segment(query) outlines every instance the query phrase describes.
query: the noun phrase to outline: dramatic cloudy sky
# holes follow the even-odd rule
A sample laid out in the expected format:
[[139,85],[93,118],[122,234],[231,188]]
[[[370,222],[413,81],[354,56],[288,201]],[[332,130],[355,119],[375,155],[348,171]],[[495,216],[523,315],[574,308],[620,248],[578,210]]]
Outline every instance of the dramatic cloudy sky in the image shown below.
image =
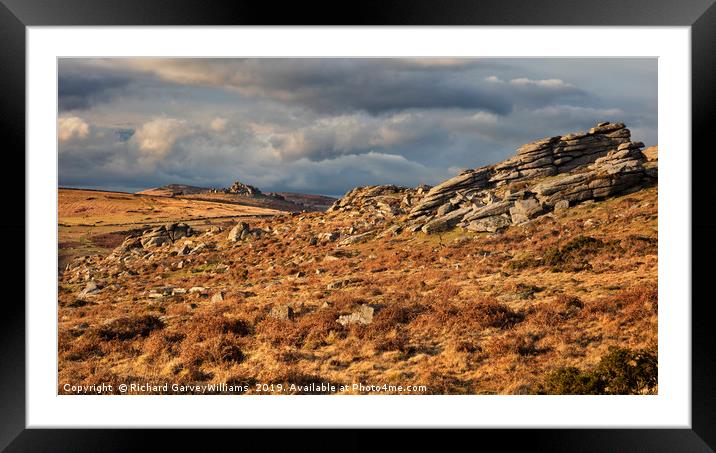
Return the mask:
[[519,145],[547,136],[587,129],[600,121],[624,121],[632,131],[632,137],[651,145],[657,142],[657,59],[61,59],[59,63],[58,100],[59,185],[133,191],[173,183],[222,188],[237,179],[269,191],[295,191],[337,195],[357,185],[392,183],[401,185],[434,184],[465,169],[496,162],[511,156]]

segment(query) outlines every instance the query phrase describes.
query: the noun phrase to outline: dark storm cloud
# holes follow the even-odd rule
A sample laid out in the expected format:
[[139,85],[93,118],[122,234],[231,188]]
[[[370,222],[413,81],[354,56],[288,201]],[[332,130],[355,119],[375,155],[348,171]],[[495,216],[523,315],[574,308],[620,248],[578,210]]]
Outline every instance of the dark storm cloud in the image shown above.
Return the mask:
[[91,74],[87,75],[75,74],[70,74],[64,75],[60,74],[58,78],[58,92],[59,110],[64,111],[82,109],[86,109],[94,105],[99,102],[108,102],[113,98],[121,94],[131,81],[129,78],[106,75]]
[[455,108],[484,110],[503,115],[510,113],[516,103],[525,102],[538,103],[562,99],[567,100],[584,96],[584,91],[569,85],[530,85],[482,83],[484,78],[506,66],[487,60],[416,60],[376,59],[261,59],[239,60],[215,59],[134,59],[127,66],[143,73],[150,73],[165,81],[187,85],[224,87],[234,89],[246,95],[304,107],[321,114],[342,114],[361,110],[374,115],[412,108],[427,109]]

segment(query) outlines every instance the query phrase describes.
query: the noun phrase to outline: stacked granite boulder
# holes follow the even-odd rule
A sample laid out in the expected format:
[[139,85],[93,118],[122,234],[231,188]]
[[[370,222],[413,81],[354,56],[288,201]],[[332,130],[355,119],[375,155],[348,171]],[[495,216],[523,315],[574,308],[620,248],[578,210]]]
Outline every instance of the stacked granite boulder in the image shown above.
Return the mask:
[[513,224],[523,223],[548,212],[562,209],[582,201],[607,197],[638,187],[646,179],[654,179],[652,175],[646,175],[644,167],[643,143],[630,141],[630,131],[621,123],[602,122],[588,131],[546,138],[521,146],[514,157],[498,164],[469,170],[432,188],[410,209],[408,230],[430,233],[445,231],[457,226],[479,232],[494,232]]
[[407,214],[413,205],[431,188],[423,185],[416,188],[409,188],[392,185],[378,185],[374,186],[357,187],[351,190],[333,204],[327,211],[328,213],[351,212],[363,213],[382,218],[394,217]]

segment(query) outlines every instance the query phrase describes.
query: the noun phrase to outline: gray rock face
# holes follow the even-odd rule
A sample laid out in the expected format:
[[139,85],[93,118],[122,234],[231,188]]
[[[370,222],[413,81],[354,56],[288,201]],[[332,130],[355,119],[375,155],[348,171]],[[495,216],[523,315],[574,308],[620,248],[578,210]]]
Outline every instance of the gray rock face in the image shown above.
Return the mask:
[[478,220],[474,220],[469,223],[466,228],[467,230],[477,232],[489,232],[494,233],[511,225],[511,220],[508,216],[504,215],[498,215],[482,218]]
[[491,167],[484,167],[473,170],[467,170],[459,175],[431,188],[420,202],[414,206],[410,213],[410,218],[415,218],[423,215],[434,214],[436,209],[448,202],[450,198],[454,197],[458,190],[465,189],[478,189],[488,184],[488,180],[491,173]]
[[[521,146],[514,157],[495,165],[465,171],[459,175],[431,188],[419,202],[413,204],[409,214],[408,230],[438,233],[458,226],[475,231],[499,231],[508,216],[511,223],[525,222],[554,208],[560,202],[558,209],[564,209],[575,203],[591,199],[607,197],[638,186],[643,178],[655,179],[650,175],[657,170],[646,171],[642,165],[644,159],[640,150],[645,144],[630,141],[630,131],[621,123],[601,122],[587,132],[578,132],[546,138]],[[477,222],[488,217],[489,221]]]
[[340,316],[337,320],[337,322],[344,326],[352,324],[361,324],[365,325],[369,324],[373,322],[374,308],[368,305],[363,304],[355,311],[348,315]]
[[374,235],[374,231],[369,231],[363,233],[350,236],[340,241],[338,245],[349,245],[363,242],[367,240]]
[[147,248],[158,247],[168,243],[172,243],[180,238],[192,236],[194,233],[191,227],[184,223],[172,223],[146,230],[142,234],[140,238],[128,237],[118,249],[115,249],[115,254],[121,254],[138,247]]
[[532,197],[521,200],[516,200],[514,204],[510,209],[510,212],[512,223],[517,224],[525,222],[541,214],[544,210],[542,205],[535,197]]
[[463,208],[450,212],[444,216],[438,217],[428,222],[422,227],[422,231],[428,234],[431,234],[449,230],[456,226],[467,213],[471,211],[471,208]]
[[506,200],[504,201],[500,201],[489,204],[483,207],[476,207],[471,209],[462,219],[463,222],[471,222],[471,221],[507,213],[512,205],[512,201]]
[[448,213],[454,209],[454,205],[452,203],[448,202],[440,206],[437,210],[437,215],[439,216],[443,216]]
[[176,241],[183,237],[188,237],[192,235],[192,230],[190,226],[185,223],[171,223],[164,226],[164,227],[168,235],[172,242]]
[[565,175],[536,185],[533,189],[540,201],[548,206],[555,206],[558,201],[565,201],[570,204],[592,199],[598,199],[617,194],[631,188],[637,187],[643,179],[645,174],[643,164],[644,157],[639,148],[641,142],[636,142],[617,150],[610,151],[607,155],[598,159],[585,171],[581,173]]
[[410,218],[436,214],[440,217],[445,214],[436,212],[439,208],[445,210],[443,206],[461,190],[493,189],[508,184],[556,175],[574,170],[594,162],[619,146],[629,142],[630,133],[621,122],[601,124],[586,133],[582,132],[573,133],[562,136],[549,137],[521,146],[514,157],[498,164],[465,171],[459,175],[433,187],[420,202],[414,205],[410,212]]
[[124,240],[122,244],[113,251],[113,255],[118,256],[122,256],[134,249],[142,249],[142,242],[140,237],[130,236]]
[[390,184],[384,185],[357,187],[351,190],[333,204],[326,212],[335,212],[365,209],[383,213],[385,215],[394,215],[402,213],[404,205],[406,207],[410,205],[416,195],[416,190]]
[[554,205],[554,211],[557,212],[563,211],[568,209],[570,205],[568,200],[558,200]]

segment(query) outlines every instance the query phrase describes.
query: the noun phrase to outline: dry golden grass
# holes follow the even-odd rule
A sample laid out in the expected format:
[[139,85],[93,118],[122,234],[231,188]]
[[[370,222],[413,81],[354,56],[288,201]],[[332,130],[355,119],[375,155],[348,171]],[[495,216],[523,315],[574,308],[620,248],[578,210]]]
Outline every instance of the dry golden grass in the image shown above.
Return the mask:
[[[95,296],[77,298],[85,283],[61,277],[59,291],[59,383],[87,384],[105,382],[247,383],[247,393],[258,393],[257,384],[363,383],[397,385],[426,385],[418,394],[537,394],[549,373],[568,367],[589,371],[614,347],[655,350],[657,345],[657,189],[653,187],[636,193],[570,209],[494,235],[455,231],[433,236],[405,233],[338,248],[335,243],[308,245],[312,234],[349,227],[354,219],[317,213],[252,220],[252,225],[281,231],[249,242],[226,244],[224,234],[214,239],[214,247],[193,258],[167,256],[128,265],[133,270],[112,278],[110,270],[96,272],[94,277],[109,284]],[[343,326],[335,321],[367,304],[376,309],[372,324]],[[202,285],[208,291],[149,298],[149,290],[166,287],[189,288]],[[275,305],[289,305],[293,311],[293,320],[277,320],[268,315]],[[212,303],[211,296],[221,290],[225,300]],[[328,289],[329,284],[348,278],[341,288]],[[339,248],[344,251],[337,259],[325,260]],[[360,393],[349,387],[340,393]]]
[[279,211],[262,206],[253,206],[222,202],[219,198],[216,202],[115,192],[59,188],[58,195],[59,268],[63,268],[65,263],[72,257],[95,253],[104,254],[120,244],[127,235],[151,226],[171,222],[185,222],[193,226],[215,223],[222,223],[238,216],[277,215]]
[[120,225],[187,221],[203,218],[233,217],[243,215],[273,215],[278,214],[277,210],[235,204],[144,195],[115,192],[107,192],[76,189],[58,189],[58,219],[60,224],[71,225],[122,224]]

